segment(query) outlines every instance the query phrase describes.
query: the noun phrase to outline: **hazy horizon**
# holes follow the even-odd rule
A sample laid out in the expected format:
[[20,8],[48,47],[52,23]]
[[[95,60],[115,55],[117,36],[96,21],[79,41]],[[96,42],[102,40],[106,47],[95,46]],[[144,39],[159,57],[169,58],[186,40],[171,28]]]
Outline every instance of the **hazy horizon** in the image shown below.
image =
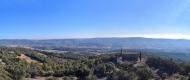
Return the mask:
[[156,39],[170,39],[179,40],[177,39],[182,40],[190,40],[190,38],[178,37],[180,38],[176,37],[166,37],[168,36],[163,37],[159,37],[151,36],[153,37],[149,36],[129,36],[123,37],[125,36],[120,37],[116,36],[118,37],[114,36],[116,37],[69,37],[65,38],[63,37],[55,38],[57,37],[53,38],[52,37],[48,38],[0,38],[0,40],[12,40],[17,39],[15,40],[19,39],[17,40],[23,40],[21,39],[26,40],[47,40],[51,39],[49,40],[54,39],[87,39],[100,38],[143,38]]

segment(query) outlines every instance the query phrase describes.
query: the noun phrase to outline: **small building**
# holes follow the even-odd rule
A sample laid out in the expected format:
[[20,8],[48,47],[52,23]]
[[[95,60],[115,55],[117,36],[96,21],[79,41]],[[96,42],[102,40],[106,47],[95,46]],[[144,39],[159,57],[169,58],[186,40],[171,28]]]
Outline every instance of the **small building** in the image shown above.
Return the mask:
[[127,61],[128,62],[134,63],[137,62],[141,62],[142,60],[142,53],[140,52],[134,52],[136,51],[132,52],[133,51],[129,52],[131,51],[125,51],[124,53],[122,49],[121,52],[118,56],[117,54],[117,63],[122,63]]
[[137,62],[139,59],[139,54],[123,54],[122,59],[124,61],[133,62]]

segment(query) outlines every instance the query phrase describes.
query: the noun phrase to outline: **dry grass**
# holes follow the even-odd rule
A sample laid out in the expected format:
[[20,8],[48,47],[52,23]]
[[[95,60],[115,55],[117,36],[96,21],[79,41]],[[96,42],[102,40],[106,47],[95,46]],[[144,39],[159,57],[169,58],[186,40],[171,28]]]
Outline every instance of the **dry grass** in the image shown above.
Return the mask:
[[33,59],[32,59],[24,54],[21,54],[21,55],[16,58],[19,58],[20,60],[24,60],[29,63],[36,63],[43,64],[38,61]]

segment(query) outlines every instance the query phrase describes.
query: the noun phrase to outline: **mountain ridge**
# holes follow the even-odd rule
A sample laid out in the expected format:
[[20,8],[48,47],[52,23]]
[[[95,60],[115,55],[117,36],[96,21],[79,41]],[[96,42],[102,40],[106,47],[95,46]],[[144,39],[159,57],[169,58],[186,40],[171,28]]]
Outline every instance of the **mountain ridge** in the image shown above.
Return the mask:
[[152,38],[135,37],[131,37],[121,38],[112,37],[108,38],[87,38],[69,39],[45,39],[41,40],[23,39],[0,39],[0,45],[3,46],[7,46],[14,45],[19,46],[36,47],[59,47],[57,48],[63,47],[80,48],[104,48],[117,49],[121,48],[132,49],[158,49],[171,50],[169,49],[175,50],[179,50],[181,49],[186,50],[190,50],[190,40],[184,39],[170,39]]

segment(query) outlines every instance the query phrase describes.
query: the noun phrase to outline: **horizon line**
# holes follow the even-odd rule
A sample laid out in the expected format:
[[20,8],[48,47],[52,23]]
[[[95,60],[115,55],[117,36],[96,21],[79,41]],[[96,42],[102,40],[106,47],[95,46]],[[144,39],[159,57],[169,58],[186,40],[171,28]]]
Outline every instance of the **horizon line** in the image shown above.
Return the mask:
[[190,38],[172,38],[158,37],[149,37],[135,36],[132,36],[128,37],[80,37],[76,38],[78,37],[74,38],[73,37],[71,38],[40,38],[42,39],[38,38],[3,38],[1,39],[0,37],[0,40],[55,40],[58,39],[56,40],[63,39],[96,39],[101,38],[99,39],[104,38],[141,38],[154,39],[165,39],[178,40],[190,40]]

